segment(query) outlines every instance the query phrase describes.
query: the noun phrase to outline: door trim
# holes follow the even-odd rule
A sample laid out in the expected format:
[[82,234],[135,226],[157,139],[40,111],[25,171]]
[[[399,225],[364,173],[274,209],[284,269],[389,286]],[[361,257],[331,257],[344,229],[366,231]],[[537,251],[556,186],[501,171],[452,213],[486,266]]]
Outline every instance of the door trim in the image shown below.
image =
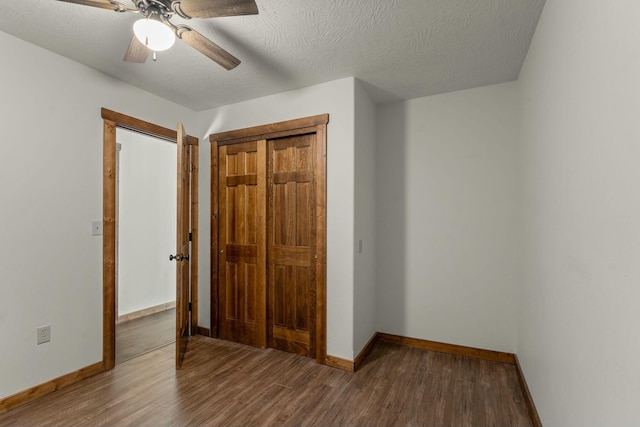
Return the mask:
[[[104,370],[114,369],[115,364],[115,290],[116,256],[116,128],[122,128],[171,142],[175,144],[177,140],[177,131],[107,109],[102,107],[101,114],[103,121],[103,253],[103,356],[102,364]],[[191,260],[191,291],[193,309],[191,315],[192,335],[197,331],[198,274],[198,252],[197,223],[198,201],[197,155],[198,139],[192,136],[188,136],[189,145],[193,145],[195,149],[193,172],[192,193],[197,196],[192,199],[191,210],[194,219]]]
[[326,162],[327,135],[326,130],[329,119],[329,114],[323,114],[303,118],[248,128],[213,134],[209,136],[211,147],[211,255],[210,273],[211,285],[211,323],[210,336],[219,337],[218,294],[219,285],[217,276],[218,256],[218,175],[218,147],[256,140],[271,139],[310,133],[316,133],[315,169],[316,173],[316,236],[317,240],[316,279],[316,361],[320,364],[326,364],[326,257]]

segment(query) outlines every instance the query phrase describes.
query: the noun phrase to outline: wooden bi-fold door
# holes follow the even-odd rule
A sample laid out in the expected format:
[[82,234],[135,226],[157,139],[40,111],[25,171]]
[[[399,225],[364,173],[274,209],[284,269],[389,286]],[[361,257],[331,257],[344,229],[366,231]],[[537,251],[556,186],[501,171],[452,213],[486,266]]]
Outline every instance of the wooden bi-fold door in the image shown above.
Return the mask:
[[212,234],[217,236],[212,242],[212,336],[260,347],[271,347],[315,358],[323,364],[326,353],[326,218],[326,124],[329,117],[325,115],[209,136],[212,143]]
[[260,347],[266,347],[266,337],[264,333],[266,326],[266,221],[265,205],[266,201],[265,145],[264,141],[253,141],[234,145],[223,146],[219,147],[219,214],[220,218],[218,233],[219,242],[218,273],[219,288],[220,338]]
[[268,324],[269,346],[278,349],[307,356],[315,356],[315,258],[316,254],[315,235],[315,197],[314,172],[315,134],[306,134],[272,140],[268,142],[268,254],[269,293],[268,314]]

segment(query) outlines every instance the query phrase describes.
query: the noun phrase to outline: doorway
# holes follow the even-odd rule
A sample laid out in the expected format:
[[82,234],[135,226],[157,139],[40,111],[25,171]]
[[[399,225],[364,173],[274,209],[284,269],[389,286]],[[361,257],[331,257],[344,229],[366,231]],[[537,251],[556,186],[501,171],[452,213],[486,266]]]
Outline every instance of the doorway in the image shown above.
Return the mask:
[[117,222],[116,167],[116,128],[125,129],[164,140],[176,144],[177,160],[173,170],[177,170],[176,187],[176,227],[175,254],[166,253],[167,261],[176,260],[175,288],[176,302],[175,318],[176,368],[180,369],[186,350],[189,336],[197,330],[198,232],[198,139],[187,134],[179,122],[177,131],[166,128],[129,116],[103,108],[100,113],[103,120],[103,309],[103,355],[102,370],[109,370],[115,367],[116,309],[116,248]]
[[325,364],[326,354],[326,128],[329,115],[319,115],[285,122],[211,135],[212,177],[212,211],[211,330],[212,336],[264,348],[271,347],[315,358],[318,363]]
[[167,141],[125,129],[117,128],[116,133],[117,147],[116,188],[116,365],[150,351],[175,342],[175,312],[176,294],[175,289],[176,263],[169,262],[167,255],[175,250],[176,224],[176,170],[177,154],[175,144]]

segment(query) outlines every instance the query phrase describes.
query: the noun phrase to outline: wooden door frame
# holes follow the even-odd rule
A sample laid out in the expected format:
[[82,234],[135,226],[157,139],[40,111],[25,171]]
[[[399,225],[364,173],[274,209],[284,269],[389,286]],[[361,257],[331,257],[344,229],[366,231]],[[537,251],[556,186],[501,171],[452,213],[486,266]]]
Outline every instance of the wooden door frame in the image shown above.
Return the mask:
[[[103,370],[113,369],[115,365],[115,333],[116,313],[115,309],[116,249],[116,128],[122,128],[164,140],[175,144],[177,140],[177,131],[170,129],[107,109],[102,107],[101,114],[103,121],[103,275],[103,355],[102,366]],[[197,330],[198,284],[198,144],[198,138],[188,135],[189,145],[193,146],[192,163],[193,161],[191,195],[192,232],[191,274],[191,296],[192,310],[191,315],[192,335]]]
[[327,126],[329,119],[329,114],[322,114],[288,121],[225,132],[209,135],[211,146],[211,264],[210,268],[211,288],[211,323],[210,336],[219,337],[218,298],[218,290],[219,286],[217,274],[218,258],[218,161],[218,146],[228,145],[257,140],[265,140],[312,133],[316,134],[315,163],[314,167],[316,171],[316,248],[317,252],[316,265],[316,308],[315,329],[316,341],[316,361],[320,364],[326,364],[326,249],[327,245],[326,232],[326,172]]

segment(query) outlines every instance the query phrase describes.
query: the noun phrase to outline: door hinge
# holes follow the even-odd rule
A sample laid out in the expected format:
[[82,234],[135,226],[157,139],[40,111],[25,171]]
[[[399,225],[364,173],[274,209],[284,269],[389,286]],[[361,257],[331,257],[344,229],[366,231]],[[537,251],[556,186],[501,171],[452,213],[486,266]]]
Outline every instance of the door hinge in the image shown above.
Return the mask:
[[188,311],[190,311],[191,313],[192,309],[192,304],[190,301],[188,304]]
[[189,232],[189,241],[192,242],[192,238],[193,238],[192,232]]

